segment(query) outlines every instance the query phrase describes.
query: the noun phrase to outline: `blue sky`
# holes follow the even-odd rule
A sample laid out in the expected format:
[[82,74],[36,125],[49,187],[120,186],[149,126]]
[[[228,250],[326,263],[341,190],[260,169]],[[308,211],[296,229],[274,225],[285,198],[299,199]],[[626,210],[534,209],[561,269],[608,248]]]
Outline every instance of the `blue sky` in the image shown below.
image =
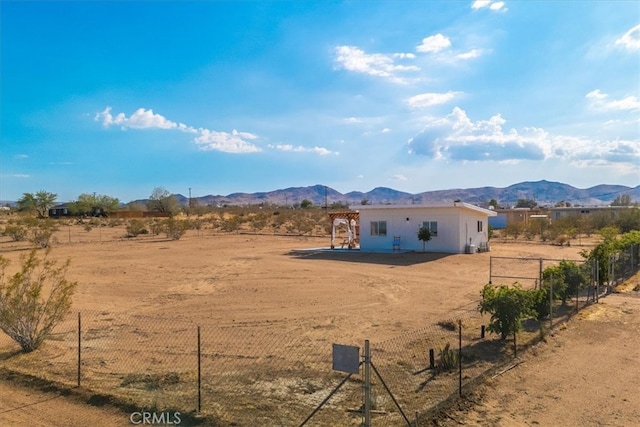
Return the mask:
[[0,200],[16,200],[25,192],[44,190],[57,193],[60,201],[72,200],[82,193],[108,194],[125,202],[149,196],[155,187],[192,196],[275,190],[279,188],[323,184],[342,192],[385,186],[413,193],[442,189],[508,185],[522,181],[546,179],[585,188],[600,184],[640,185],[640,3],[636,1],[466,1],[361,1],[47,2],[0,2]]

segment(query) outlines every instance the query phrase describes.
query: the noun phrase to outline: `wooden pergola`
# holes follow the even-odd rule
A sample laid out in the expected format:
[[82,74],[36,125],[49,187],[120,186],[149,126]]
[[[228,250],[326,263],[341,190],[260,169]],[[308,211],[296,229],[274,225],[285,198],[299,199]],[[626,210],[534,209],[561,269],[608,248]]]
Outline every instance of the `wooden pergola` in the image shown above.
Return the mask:
[[331,249],[335,249],[335,229],[337,225],[344,224],[347,226],[348,236],[340,244],[343,249],[346,244],[349,249],[354,249],[359,241],[359,212],[355,211],[341,211],[337,212],[329,212],[328,214],[332,225],[331,238]]

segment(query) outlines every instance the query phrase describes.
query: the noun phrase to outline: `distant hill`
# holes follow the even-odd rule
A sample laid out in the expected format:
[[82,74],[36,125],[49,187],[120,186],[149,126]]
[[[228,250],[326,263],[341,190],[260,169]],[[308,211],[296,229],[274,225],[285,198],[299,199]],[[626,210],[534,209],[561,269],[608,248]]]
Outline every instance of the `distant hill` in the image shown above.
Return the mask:
[[[640,202],[640,185],[634,188],[620,185],[600,185],[585,189],[579,189],[567,184],[543,180],[532,182],[521,182],[504,188],[492,187],[430,191],[414,194],[404,192],[384,187],[378,187],[368,192],[353,191],[343,194],[331,188],[320,184],[306,187],[292,187],[268,192],[250,193],[235,193],[224,196],[220,195],[210,195],[192,198],[202,205],[253,205],[263,203],[294,206],[306,198],[317,205],[340,203],[356,206],[365,201],[370,204],[395,204],[448,203],[457,200],[473,204],[486,205],[493,198],[501,205],[506,207],[514,205],[518,199],[533,199],[541,206],[554,204],[561,201],[583,206],[608,205],[619,195],[628,194],[633,201]],[[188,205],[188,198],[178,193],[178,201],[184,205]]]

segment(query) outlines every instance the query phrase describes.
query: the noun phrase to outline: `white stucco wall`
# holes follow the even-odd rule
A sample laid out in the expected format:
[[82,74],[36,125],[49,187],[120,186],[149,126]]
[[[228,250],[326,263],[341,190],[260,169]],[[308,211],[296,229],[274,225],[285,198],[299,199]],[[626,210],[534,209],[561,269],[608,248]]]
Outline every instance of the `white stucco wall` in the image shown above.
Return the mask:
[[[431,252],[456,253],[464,253],[467,244],[471,243],[478,247],[480,243],[488,241],[488,217],[496,214],[493,212],[464,204],[459,204],[455,206],[422,206],[418,205],[398,206],[363,206],[360,210],[360,250],[383,251],[389,251],[393,249],[394,236],[400,236],[401,250],[423,251],[423,243],[417,237],[418,230],[425,221],[436,221],[438,225],[438,235],[433,237],[426,245],[426,251]],[[387,236],[372,236],[370,232],[370,225],[371,221],[387,221]],[[478,221],[482,221],[482,232],[477,232]]]

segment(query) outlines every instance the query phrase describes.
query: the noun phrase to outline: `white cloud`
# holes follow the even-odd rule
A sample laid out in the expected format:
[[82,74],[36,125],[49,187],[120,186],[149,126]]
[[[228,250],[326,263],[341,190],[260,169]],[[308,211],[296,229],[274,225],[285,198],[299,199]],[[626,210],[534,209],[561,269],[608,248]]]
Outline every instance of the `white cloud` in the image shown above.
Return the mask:
[[450,39],[439,33],[438,34],[424,38],[421,44],[416,47],[417,52],[430,53],[436,53],[450,47],[451,45]]
[[407,177],[402,174],[396,174],[392,176],[391,179],[395,181],[407,181],[408,179]]
[[255,135],[244,132],[239,132],[234,129],[232,133],[212,131],[205,129],[200,129],[200,135],[193,140],[202,150],[207,151],[213,150],[230,153],[248,153],[261,151],[261,149],[246,140],[256,139]]
[[490,6],[491,0],[477,0],[475,1],[474,1],[471,7],[473,9],[479,9]]
[[23,159],[28,158],[28,155],[24,154],[18,154],[14,156],[17,159]]
[[380,133],[387,133],[391,132],[391,129],[389,128],[384,128],[382,129],[381,129]]
[[450,91],[445,93],[426,93],[417,95],[410,98],[406,100],[407,104],[412,108],[424,108],[446,103],[452,100],[457,97],[464,93],[459,91],[455,92]]
[[324,156],[332,154],[339,155],[339,152],[334,152],[322,147],[310,147],[312,148],[301,146],[294,146],[290,144],[278,144],[274,145],[269,145],[270,148],[276,149],[282,151],[294,152],[307,153],[314,153],[319,155]]
[[505,4],[503,1],[481,0],[477,0],[472,3],[471,8],[476,9],[488,8],[494,11],[506,11],[507,9]]
[[619,100],[609,100],[609,95],[600,91],[598,88],[596,90],[589,92],[585,97],[589,102],[590,107],[597,110],[611,111],[612,110],[630,110],[628,111],[640,110],[640,100],[635,96],[631,95]]
[[464,60],[476,58],[482,55],[482,50],[480,49],[472,49],[468,51],[460,54],[456,54],[455,58]]
[[[408,65],[400,65],[395,63],[394,58],[399,59],[407,58],[412,59],[416,55],[398,54],[387,55],[385,54],[368,54],[362,50],[354,46],[339,46],[335,48],[335,59],[341,68],[351,71],[367,74],[373,76],[386,78],[396,83],[406,83],[406,79],[398,76],[398,73],[406,72],[419,71],[418,66]],[[397,58],[396,55],[402,55]]]
[[416,57],[416,55],[412,53],[395,53],[392,55],[394,58],[405,59],[415,59]]
[[107,107],[100,113],[96,114],[95,119],[98,120],[102,119],[104,127],[115,125],[121,126],[124,130],[125,128],[140,129],[179,129],[184,131],[195,132],[195,129],[188,127],[181,123],[177,123],[167,119],[163,116],[159,114],[155,114],[151,109],[147,110],[143,108],[136,110],[128,119],[124,113],[119,113],[114,117],[111,113],[111,107]]
[[358,123],[362,123],[363,122],[362,119],[355,117],[349,117],[344,119],[344,122],[352,124]]
[[636,50],[640,49],[640,24],[638,24],[625,33],[625,34],[615,41],[615,45],[622,46],[627,49],[632,50]]
[[515,129],[504,130],[505,120],[499,113],[488,120],[472,121],[462,109],[455,107],[451,114],[444,117],[429,119],[423,130],[408,141],[409,152],[416,155],[422,155],[441,160],[467,162],[478,162],[489,161],[513,164],[520,161],[529,160],[537,161],[555,158],[577,166],[596,165],[637,165],[640,160],[640,140],[593,140],[588,138],[550,134],[542,128],[524,128],[519,131]]
[[111,107],[106,107],[103,111],[95,115],[95,121],[102,121],[103,126],[107,127],[114,126],[119,126],[124,130],[129,128],[140,130],[147,129],[176,130],[187,133],[198,134],[194,141],[203,151],[210,151],[212,150],[231,153],[248,153],[262,151],[259,147],[250,142],[258,138],[256,135],[246,132],[240,132],[234,129],[231,133],[212,131],[208,129],[201,128],[197,129],[182,123],[177,123],[170,120],[159,114],[154,113],[151,109],[138,108],[131,116],[127,117],[124,113],[120,113],[114,116],[111,113]]

